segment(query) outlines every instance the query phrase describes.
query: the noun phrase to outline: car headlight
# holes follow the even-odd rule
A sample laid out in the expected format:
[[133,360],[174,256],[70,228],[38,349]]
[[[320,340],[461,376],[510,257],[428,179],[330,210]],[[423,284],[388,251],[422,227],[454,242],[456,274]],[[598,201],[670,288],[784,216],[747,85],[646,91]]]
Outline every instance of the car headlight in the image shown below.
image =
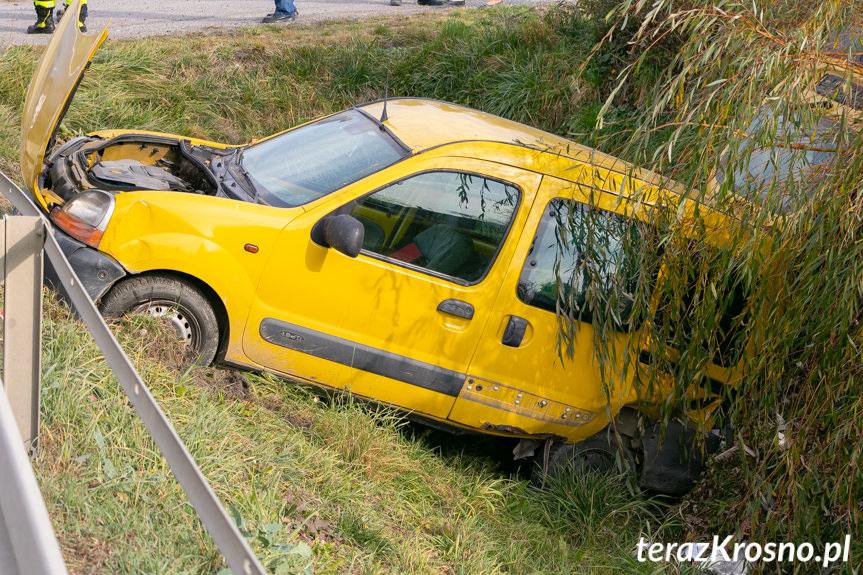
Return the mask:
[[114,196],[101,190],[88,190],[77,195],[61,207],[54,208],[50,214],[51,220],[61,229],[73,237],[94,248],[98,247],[104,232],[113,212],[115,203]]

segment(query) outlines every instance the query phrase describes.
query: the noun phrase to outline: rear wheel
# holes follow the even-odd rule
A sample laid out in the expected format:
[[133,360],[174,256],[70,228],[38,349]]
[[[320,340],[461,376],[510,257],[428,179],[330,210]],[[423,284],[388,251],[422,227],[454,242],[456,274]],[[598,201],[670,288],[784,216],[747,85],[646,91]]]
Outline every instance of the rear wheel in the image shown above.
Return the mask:
[[109,318],[118,318],[128,314],[137,314],[146,315],[163,321],[173,329],[180,343],[196,355],[195,361],[201,365],[209,365],[215,357],[219,343],[219,327],[214,311],[204,294],[196,287],[179,279],[161,276],[141,276],[131,278],[117,285],[104,297],[100,306],[103,314]]

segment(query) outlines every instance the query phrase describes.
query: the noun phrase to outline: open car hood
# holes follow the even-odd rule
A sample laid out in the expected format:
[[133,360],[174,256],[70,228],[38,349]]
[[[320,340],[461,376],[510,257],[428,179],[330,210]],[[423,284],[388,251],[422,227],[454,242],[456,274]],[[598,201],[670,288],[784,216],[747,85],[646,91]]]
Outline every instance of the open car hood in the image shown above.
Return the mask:
[[100,34],[84,35],[79,30],[77,24],[81,0],[74,0],[61,20],[40,59],[29,86],[23,109],[21,135],[21,166],[23,179],[27,188],[46,211],[49,203],[61,203],[46,189],[40,189],[38,179],[43,167],[44,156],[53,145],[60,123],[69,105],[86,68],[95,51],[107,37],[107,26]]

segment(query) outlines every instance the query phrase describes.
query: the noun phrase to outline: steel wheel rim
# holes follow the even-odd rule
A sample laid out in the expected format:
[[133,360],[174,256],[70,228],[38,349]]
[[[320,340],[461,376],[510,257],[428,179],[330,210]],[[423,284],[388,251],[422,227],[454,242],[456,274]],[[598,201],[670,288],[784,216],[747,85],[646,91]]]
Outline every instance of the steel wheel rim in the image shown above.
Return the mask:
[[201,337],[201,329],[195,316],[182,306],[176,302],[168,300],[152,300],[143,303],[132,309],[130,313],[145,315],[157,319],[169,322],[177,335],[179,341],[185,346],[192,349],[198,349]]

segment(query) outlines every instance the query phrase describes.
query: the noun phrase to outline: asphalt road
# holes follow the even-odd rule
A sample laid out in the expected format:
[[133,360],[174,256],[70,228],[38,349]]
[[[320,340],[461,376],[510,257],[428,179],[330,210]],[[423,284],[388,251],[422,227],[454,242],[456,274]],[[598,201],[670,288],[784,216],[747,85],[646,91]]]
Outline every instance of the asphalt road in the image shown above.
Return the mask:
[[[91,31],[108,23],[109,38],[124,39],[211,31],[221,29],[244,28],[259,25],[262,17],[274,10],[274,0],[134,0],[126,3],[116,0],[88,0],[90,15],[86,23]],[[299,15],[296,25],[327,20],[411,14],[464,9],[448,6],[432,7],[418,6],[415,0],[403,0],[402,6],[389,6],[389,0],[295,0]],[[48,40],[45,36],[25,34],[26,27],[35,21],[33,2],[0,0],[0,48],[16,44],[44,44]],[[553,3],[557,0],[503,0],[506,4],[539,5]],[[466,0],[466,8],[481,7],[486,0]],[[63,5],[62,0],[57,0],[57,5]]]

